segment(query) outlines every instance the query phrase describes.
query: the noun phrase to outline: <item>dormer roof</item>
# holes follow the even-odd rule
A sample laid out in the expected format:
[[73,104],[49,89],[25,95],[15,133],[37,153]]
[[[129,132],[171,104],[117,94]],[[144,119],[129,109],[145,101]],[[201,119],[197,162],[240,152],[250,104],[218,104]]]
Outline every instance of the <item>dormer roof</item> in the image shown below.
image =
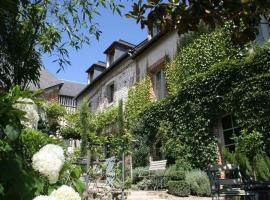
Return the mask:
[[106,63],[102,61],[99,61],[95,63],[90,66],[86,71],[88,74],[92,69],[97,68],[98,68],[102,70],[104,69],[105,71],[106,67]]
[[136,45],[130,43],[126,41],[119,39],[121,40],[115,41],[103,52],[106,54],[111,50],[115,48],[117,46],[119,46],[127,49],[131,49],[135,47]]

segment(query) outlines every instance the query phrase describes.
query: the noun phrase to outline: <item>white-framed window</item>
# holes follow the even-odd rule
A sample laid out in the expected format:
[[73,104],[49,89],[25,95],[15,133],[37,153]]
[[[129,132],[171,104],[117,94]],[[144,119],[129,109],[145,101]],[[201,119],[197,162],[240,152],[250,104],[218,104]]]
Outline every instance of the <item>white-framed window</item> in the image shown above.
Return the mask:
[[163,69],[161,69],[155,73],[154,74],[153,76],[154,80],[154,89],[155,95],[157,99],[161,99],[165,97],[167,92],[166,90],[166,86],[165,75]]

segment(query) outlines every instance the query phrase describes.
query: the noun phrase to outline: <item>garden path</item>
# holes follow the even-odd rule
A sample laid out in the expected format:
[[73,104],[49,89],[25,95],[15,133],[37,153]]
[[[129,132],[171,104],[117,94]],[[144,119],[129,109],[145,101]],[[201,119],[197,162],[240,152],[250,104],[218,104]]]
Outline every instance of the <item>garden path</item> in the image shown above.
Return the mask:
[[177,197],[167,194],[166,191],[129,191],[127,200],[211,200],[211,198],[209,197],[197,197],[193,196],[185,197]]

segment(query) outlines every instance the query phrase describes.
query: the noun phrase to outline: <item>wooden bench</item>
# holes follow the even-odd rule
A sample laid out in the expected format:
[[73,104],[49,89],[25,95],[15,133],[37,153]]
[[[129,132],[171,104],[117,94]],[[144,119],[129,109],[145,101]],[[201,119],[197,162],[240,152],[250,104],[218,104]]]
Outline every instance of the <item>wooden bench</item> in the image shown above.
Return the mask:
[[[255,199],[255,194],[247,191],[244,189],[244,185],[242,179],[239,166],[234,166],[230,164],[225,164],[227,165],[210,165],[208,169],[208,174],[210,181],[211,190],[212,196],[212,200],[217,199],[219,200],[220,197],[224,197],[243,196],[244,198],[248,197],[251,197],[251,199]],[[225,178],[221,178],[221,173],[225,173]]]

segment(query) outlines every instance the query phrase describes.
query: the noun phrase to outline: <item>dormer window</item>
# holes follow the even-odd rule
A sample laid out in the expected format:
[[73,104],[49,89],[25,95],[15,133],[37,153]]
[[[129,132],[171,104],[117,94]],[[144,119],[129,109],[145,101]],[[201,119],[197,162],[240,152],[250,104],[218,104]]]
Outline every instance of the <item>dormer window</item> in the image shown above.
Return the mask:
[[127,53],[127,52],[135,47],[136,46],[132,44],[123,40],[117,40],[119,41],[114,41],[104,52],[107,56],[107,61],[106,66],[108,67],[114,62],[120,58],[123,54]]
[[114,101],[115,86],[114,83],[111,83],[111,84],[107,86],[107,95],[108,103],[110,103]]
[[86,71],[88,74],[88,84],[89,84],[102,73],[103,73],[103,72],[106,68],[106,63],[102,62],[103,61],[99,61],[95,63],[89,67]]

